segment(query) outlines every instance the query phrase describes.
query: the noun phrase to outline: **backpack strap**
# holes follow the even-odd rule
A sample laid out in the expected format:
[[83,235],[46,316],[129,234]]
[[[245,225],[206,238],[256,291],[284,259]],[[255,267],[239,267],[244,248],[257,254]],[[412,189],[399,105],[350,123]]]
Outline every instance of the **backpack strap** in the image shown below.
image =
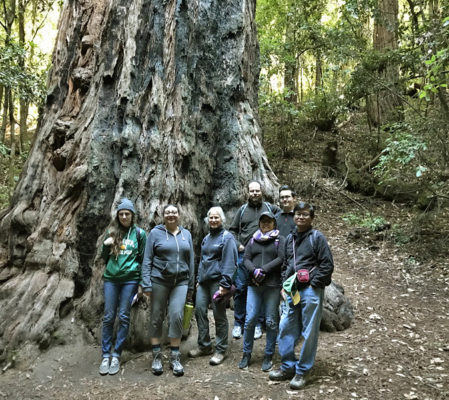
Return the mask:
[[272,210],[271,204],[268,202],[264,202],[265,205],[269,211],[270,212],[273,214],[274,214]]
[[248,203],[246,203],[242,205],[240,209],[239,226],[239,230],[238,235],[240,236],[242,228],[242,217],[247,207]]
[[309,240],[313,250],[315,254],[315,257],[317,254],[317,250],[316,252],[315,246],[317,234],[317,230],[313,229],[312,228],[312,232],[310,236],[309,234]]

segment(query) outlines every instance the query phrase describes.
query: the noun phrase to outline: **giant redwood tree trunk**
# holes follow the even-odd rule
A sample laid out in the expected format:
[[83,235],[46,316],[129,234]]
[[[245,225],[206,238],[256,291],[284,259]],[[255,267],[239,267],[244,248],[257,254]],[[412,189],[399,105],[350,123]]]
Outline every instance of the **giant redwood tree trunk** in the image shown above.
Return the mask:
[[147,229],[159,221],[162,205],[168,202],[180,204],[184,225],[192,231],[197,242],[201,237],[201,219],[210,205],[219,203],[226,210],[231,210],[244,200],[247,179],[256,178],[262,181],[268,194],[274,193],[275,177],[270,169],[258,139],[259,127],[256,114],[258,69],[258,52],[254,22],[255,0],[66,0],[62,12],[49,81],[49,90],[45,108],[32,150],[11,204],[0,216],[0,359],[4,360],[9,351],[27,343],[45,348],[52,343],[55,332],[68,313],[74,311],[90,329],[100,325],[102,264],[98,257],[98,248],[116,202],[124,194],[135,201],[141,226]]

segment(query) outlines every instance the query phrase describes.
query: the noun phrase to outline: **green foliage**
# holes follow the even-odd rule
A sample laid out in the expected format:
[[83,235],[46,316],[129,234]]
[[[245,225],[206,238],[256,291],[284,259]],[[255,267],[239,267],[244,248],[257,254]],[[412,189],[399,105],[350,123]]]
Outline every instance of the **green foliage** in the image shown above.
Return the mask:
[[382,217],[378,216],[374,216],[369,213],[362,215],[350,213],[347,213],[343,215],[343,220],[351,225],[366,228],[373,232],[383,230],[387,225],[388,227],[388,222]]
[[406,122],[389,124],[390,135],[386,141],[386,145],[383,151],[378,164],[374,169],[375,175],[380,179],[381,183],[397,179],[404,179],[404,177],[410,169],[414,169],[416,178],[420,178],[427,168],[419,162],[427,149],[427,145],[419,135],[414,134],[410,125]]
[[0,46],[0,84],[10,89],[16,94],[18,98],[26,100],[29,102],[38,104],[43,101],[46,91],[46,75],[48,68],[48,58],[39,52],[35,53],[35,59],[33,65],[25,64],[23,60],[27,59],[31,48],[35,45],[29,42],[25,48],[11,39],[8,43]]
[[432,44],[432,50],[430,53],[430,58],[426,59],[424,62],[427,68],[426,73],[426,83],[420,93],[420,98],[424,98],[428,101],[431,101],[431,93],[437,93],[440,88],[447,89],[447,70],[449,63],[449,17],[445,17],[440,24],[436,33],[434,31],[433,35],[435,39]]

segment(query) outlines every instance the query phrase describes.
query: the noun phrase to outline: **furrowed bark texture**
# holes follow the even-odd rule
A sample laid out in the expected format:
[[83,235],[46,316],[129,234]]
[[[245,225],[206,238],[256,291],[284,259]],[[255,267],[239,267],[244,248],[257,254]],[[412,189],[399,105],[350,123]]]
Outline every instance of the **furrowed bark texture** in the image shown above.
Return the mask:
[[98,249],[117,200],[124,195],[135,201],[139,224],[146,229],[160,221],[161,206],[169,202],[179,204],[184,225],[191,230],[197,242],[203,237],[201,219],[211,204],[219,204],[231,213],[246,197],[246,184],[249,179],[260,179],[269,198],[275,193],[276,179],[269,166],[258,138],[257,105],[258,52],[254,22],[255,0],[67,0],[62,11],[49,81],[49,90],[45,110],[28,162],[14,195],[11,207],[0,215],[0,361],[11,350],[26,342],[45,348],[52,343],[54,334],[62,320],[74,308],[87,327],[95,330],[100,325],[103,265],[98,259]]

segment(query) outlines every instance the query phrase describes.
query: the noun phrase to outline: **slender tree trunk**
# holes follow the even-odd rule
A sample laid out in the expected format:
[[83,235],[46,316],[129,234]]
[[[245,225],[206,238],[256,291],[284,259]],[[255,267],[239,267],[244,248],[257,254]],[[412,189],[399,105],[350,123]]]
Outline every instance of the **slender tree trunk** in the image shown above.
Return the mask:
[[322,63],[321,56],[319,52],[316,53],[315,70],[315,93],[317,94],[321,88],[322,86]]
[[[19,150],[21,154],[23,150],[23,144],[25,139],[27,135],[27,120],[28,116],[29,104],[24,98],[20,98],[19,103]],[[19,0],[18,5],[18,21],[19,43],[24,49],[26,41],[25,32],[25,18],[26,4],[24,0]],[[19,65],[24,71],[26,67],[25,58],[21,57],[19,61]]]
[[8,120],[9,106],[10,93],[10,89],[5,87],[4,90],[4,98],[2,114],[2,120],[0,128],[0,139],[1,143],[5,143],[6,132]]
[[[295,58],[296,47],[295,40],[296,42],[295,32],[293,28],[294,27],[293,23],[288,22],[295,17],[293,16],[287,17],[287,21],[285,29],[285,46],[291,57],[285,61],[284,72],[284,87],[288,92],[287,100],[291,103],[297,103],[298,97],[298,86],[297,79],[298,75],[296,57]],[[291,15],[295,11],[293,6],[289,6],[289,10],[288,15]]]
[[[258,49],[254,22],[255,0],[202,1],[160,0],[69,0],[64,2],[53,60],[45,111],[23,174],[14,193],[10,208],[4,212],[0,221],[0,334],[3,350],[1,357],[26,342],[45,348],[52,343],[54,333],[74,306],[79,318],[96,335],[98,331],[102,306],[101,276],[104,267],[97,253],[117,200],[125,195],[135,201],[139,224],[146,229],[160,221],[162,206],[168,202],[180,205],[183,225],[191,230],[198,245],[203,235],[202,219],[210,205],[219,204],[231,214],[246,197],[245,189],[248,179],[260,179],[269,198],[275,193],[276,179],[269,166],[258,137],[260,130],[257,117]],[[148,340],[145,329],[136,329],[142,340]]]
[[[368,117],[373,125],[378,126],[388,122],[400,120],[402,118],[401,109],[402,103],[399,95],[401,91],[399,87],[399,67],[392,62],[386,61],[380,65],[376,75],[380,86],[375,89],[377,93],[369,96],[367,106]],[[375,50],[386,54],[390,51],[398,47],[397,39],[398,17],[398,0],[378,0],[379,15],[375,20],[373,42],[373,46]]]
[[2,87],[4,86],[0,84],[0,110],[2,110],[1,116],[2,116],[0,124],[0,143],[3,143],[4,141],[5,132],[6,131],[2,130],[4,117],[4,112],[3,107],[4,103],[4,99],[6,99],[6,96],[4,96],[6,91],[6,88]]

